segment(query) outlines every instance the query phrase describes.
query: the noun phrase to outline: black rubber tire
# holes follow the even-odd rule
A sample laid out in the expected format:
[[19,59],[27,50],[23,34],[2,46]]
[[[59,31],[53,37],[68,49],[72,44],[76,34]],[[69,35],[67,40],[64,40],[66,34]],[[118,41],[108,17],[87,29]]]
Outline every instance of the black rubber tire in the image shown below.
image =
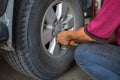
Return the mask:
[[[37,79],[50,80],[52,80],[61,75],[68,69],[73,61],[73,54],[74,48],[71,48],[66,54],[62,56],[57,58],[53,58],[47,55],[43,48],[41,44],[42,44],[40,40],[40,28],[42,21],[44,15],[46,10],[51,3],[56,0],[15,0],[14,26],[13,35],[14,33],[14,39],[15,51],[11,52],[7,51],[5,51],[4,55],[9,64],[10,64],[17,70],[29,76],[33,77]],[[84,21],[83,17],[83,13],[80,4],[80,0],[63,0],[69,3],[72,7],[75,14],[76,27],[78,28],[83,25]]]

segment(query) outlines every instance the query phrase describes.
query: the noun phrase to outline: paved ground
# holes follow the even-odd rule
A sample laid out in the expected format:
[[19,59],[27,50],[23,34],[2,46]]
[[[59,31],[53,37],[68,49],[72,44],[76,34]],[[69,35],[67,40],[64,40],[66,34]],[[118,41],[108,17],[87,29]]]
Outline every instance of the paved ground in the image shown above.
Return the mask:
[[[28,77],[23,75],[19,73],[7,64],[7,63],[3,57],[3,56],[0,55],[0,80],[36,80],[34,79],[28,78]],[[80,69],[79,69],[76,65],[72,67],[69,71],[64,74],[62,75],[64,76],[62,76],[58,79],[55,80],[91,80],[93,79],[89,79],[91,78],[87,75]]]

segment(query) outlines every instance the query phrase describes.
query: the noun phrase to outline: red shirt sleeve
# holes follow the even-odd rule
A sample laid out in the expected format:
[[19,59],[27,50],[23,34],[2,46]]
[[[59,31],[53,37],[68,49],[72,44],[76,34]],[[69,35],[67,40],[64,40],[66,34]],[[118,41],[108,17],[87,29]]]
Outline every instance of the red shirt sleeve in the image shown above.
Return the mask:
[[103,6],[102,7],[98,14],[90,23],[90,24],[87,25],[84,30],[89,36],[98,41],[107,41],[113,34],[117,29],[120,24],[120,8],[119,10],[120,4],[120,0],[104,0]]

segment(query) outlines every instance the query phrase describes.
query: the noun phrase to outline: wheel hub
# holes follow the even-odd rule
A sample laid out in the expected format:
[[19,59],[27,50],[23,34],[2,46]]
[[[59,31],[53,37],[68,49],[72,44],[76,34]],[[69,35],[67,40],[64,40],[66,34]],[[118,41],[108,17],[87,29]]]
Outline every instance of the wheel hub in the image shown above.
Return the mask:
[[57,34],[61,31],[63,26],[62,23],[58,23],[55,27],[55,29],[53,33],[54,37],[58,35]]
[[68,3],[61,1],[56,1],[54,2],[50,5],[46,11],[46,12],[43,19],[43,25],[41,31],[42,29],[41,33],[43,45],[44,49],[47,51],[48,55],[52,56],[57,57],[64,53],[66,52],[64,51],[66,51],[70,48],[64,48],[64,49],[61,47],[63,46],[57,43],[56,42],[56,36],[57,36],[59,32],[66,30],[69,30],[74,29],[74,14],[72,9]]

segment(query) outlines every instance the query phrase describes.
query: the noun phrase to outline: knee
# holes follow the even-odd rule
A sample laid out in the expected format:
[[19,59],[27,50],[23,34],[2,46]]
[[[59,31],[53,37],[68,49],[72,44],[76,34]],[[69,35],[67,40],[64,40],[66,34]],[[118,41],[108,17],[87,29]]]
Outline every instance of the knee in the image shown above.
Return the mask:
[[86,63],[87,58],[89,57],[90,49],[90,48],[92,44],[90,43],[82,43],[84,44],[80,44],[76,49],[74,54],[74,58],[77,63],[81,64]]
[[78,45],[78,46],[75,51],[74,58],[76,58],[80,56],[84,53],[85,53],[85,52],[89,46],[87,45],[89,44],[82,44]]
[[74,54],[74,58],[77,63],[83,63],[85,55],[85,47],[86,49],[85,44],[81,44],[83,45],[79,45],[76,49]]
[[74,59],[77,61],[78,60],[80,56],[82,51],[81,50],[78,46],[77,49],[75,51],[74,55]]

